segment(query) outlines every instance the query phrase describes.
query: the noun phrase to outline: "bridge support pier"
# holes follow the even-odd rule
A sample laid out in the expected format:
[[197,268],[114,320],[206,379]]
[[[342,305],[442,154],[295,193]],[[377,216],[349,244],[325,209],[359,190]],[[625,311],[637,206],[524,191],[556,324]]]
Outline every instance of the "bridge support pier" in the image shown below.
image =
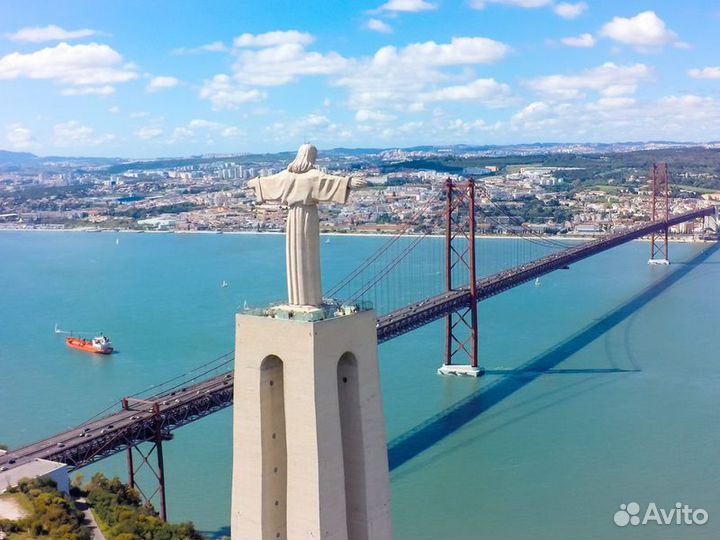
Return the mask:
[[128,484],[131,489],[136,489],[135,476],[135,472],[133,460],[132,446],[128,446],[126,451],[127,457],[128,479]]
[[[475,239],[476,222],[475,215],[475,179],[469,179],[465,182],[454,182],[448,177],[446,185],[446,291],[457,290],[456,280],[466,280],[469,291],[468,304],[459,310],[446,316],[446,345],[444,365],[437,370],[439,375],[458,375],[478,377],[484,373],[478,366],[478,334]],[[468,363],[454,364],[457,354],[464,357]]]
[[[131,405],[137,403],[146,405],[150,404],[154,416],[155,432],[151,440],[152,446],[148,452],[144,453],[137,445],[130,443],[127,448],[128,484],[131,488],[137,490],[141,497],[146,503],[150,503],[155,496],[159,495],[160,509],[159,514],[162,521],[167,521],[167,510],[164,467],[164,461],[162,444],[163,440],[170,440],[172,435],[163,431],[162,424],[159,414],[159,405],[155,402],[130,398],[123,398],[122,403],[123,409],[132,410]],[[157,488],[148,497],[137,483],[137,474],[145,465],[150,470],[157,480],[158,484]],[[141,458],[140,464],[135,468],[133,451],[137,452]],[[156,466],[151,465],[150,458],[154,452],[156,456]]]
[[305,321],[238,314],[236,324],[236,352],[234,386],[234,425],[231,539],[388,539],[392,537],[387,446],[378,368],[376,319],[373,310],[316,321]]
[[703,238],[707,239],[718,240],[718,217],[716,212],[715,214],[703,217],[703,221],[702,228]]

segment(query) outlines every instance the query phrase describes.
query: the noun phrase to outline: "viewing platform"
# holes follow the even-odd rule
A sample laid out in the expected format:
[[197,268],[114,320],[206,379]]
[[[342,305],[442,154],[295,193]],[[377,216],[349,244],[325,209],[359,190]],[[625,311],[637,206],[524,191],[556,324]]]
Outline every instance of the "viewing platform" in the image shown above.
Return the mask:
[[294,320],[304,322],[314,322],[341,317],[364,311],[369,311],[373,309],[371,302],[349,303],[345,303],[337,300],[329,299],[324,299],[322,306],[318,307],[314,306],[293,306],[283,303],[273,304],[269,306],[261,308],[246,308],[240,311],[238,314],[287,320]]

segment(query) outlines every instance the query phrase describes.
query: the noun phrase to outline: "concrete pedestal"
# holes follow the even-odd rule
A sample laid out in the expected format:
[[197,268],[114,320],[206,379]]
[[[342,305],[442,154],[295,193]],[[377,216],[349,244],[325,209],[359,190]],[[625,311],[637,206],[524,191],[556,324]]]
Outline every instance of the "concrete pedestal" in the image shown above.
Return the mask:
[[484,369],[477,367],[473,367],[470,365],[442,365],[438,370],[438,374],[443,375],[450,375],[463,376],[478,377],[484,374]]
[[662,265],[666,266],[670,264],[669,260],[667,259],[649,259],[648,262],[649,265]]
[[376,321],[374,312],[367,311],[315,322],[242,315],[237,315],[234,396],[234,445],[231,535],[232,539],[387,539],[391,538],[390,493],[385,428],[378,373]]

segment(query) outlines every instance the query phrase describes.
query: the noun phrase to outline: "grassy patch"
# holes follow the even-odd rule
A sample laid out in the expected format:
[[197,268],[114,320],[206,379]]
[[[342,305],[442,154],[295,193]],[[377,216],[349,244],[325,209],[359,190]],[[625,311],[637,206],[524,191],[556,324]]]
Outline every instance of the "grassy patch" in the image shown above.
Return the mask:
[[628,188],[623,188],[619,186],[608,185],[604,185],[595,185],[588,189],[590,189],[607,193],[618,193]]
[[671,187],[687,191],[695,192],[700,193],[716,193],[720,192],[720,189],[712,189],[699,187],[688,185],[679,184],[675,184]]

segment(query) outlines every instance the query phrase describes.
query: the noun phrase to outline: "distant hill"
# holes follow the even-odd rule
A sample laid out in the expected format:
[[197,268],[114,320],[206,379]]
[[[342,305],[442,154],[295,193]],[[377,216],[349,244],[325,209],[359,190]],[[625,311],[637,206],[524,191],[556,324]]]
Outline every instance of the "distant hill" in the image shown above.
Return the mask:
[[35,167],[54,166],[67,168],[68,167],[94,167],[112,165],[123,161],[119,158],[93,157],[78,157],[46,156],[42,157],[28,152],[17,152],[0,150],[0,169],[9,170],[21,167]]
[[[646,141],[642,142],[588,143],[534,143],[499,145],[452,144],[446,145],[421,145],[409,147],[359,148],[340,147],[320,150],[321,157],[333,159],[352,157],[361,159],[372,156],[382,156],[386,168],[393,169],[393,161],[408,167],[408,160],[420,169],[437,165],[437,159],[466,158],[468,154],[473,155],[471,159],[492,158],[509,158],[508,163],[512,162],[512,157],[516,157],[519,164],[534,156],[588,156],[620,153],[653,152],[658,153],[687,150],[693,155],[696,149],[720,150],[720,142],[704,142]],[[294,151],[271,153],[209,154],[144,159],[91,157],[38,156],[28,152],[16,152],[0,150],[0,169],[6,170],[20,167],[97,168],[103,168],[107,174],[117,174],[128,170],[168,168],[220,161],[252,162],[256,164],[290,160],[296,155]],[[456,172],[456,164],[445,162],[445,172]],[[563,163],[567,158],[561,157]]]
[[16,152],[0,150],[0,166],[15,166],[32,164],[39,161],[38,156],[28,152]]

